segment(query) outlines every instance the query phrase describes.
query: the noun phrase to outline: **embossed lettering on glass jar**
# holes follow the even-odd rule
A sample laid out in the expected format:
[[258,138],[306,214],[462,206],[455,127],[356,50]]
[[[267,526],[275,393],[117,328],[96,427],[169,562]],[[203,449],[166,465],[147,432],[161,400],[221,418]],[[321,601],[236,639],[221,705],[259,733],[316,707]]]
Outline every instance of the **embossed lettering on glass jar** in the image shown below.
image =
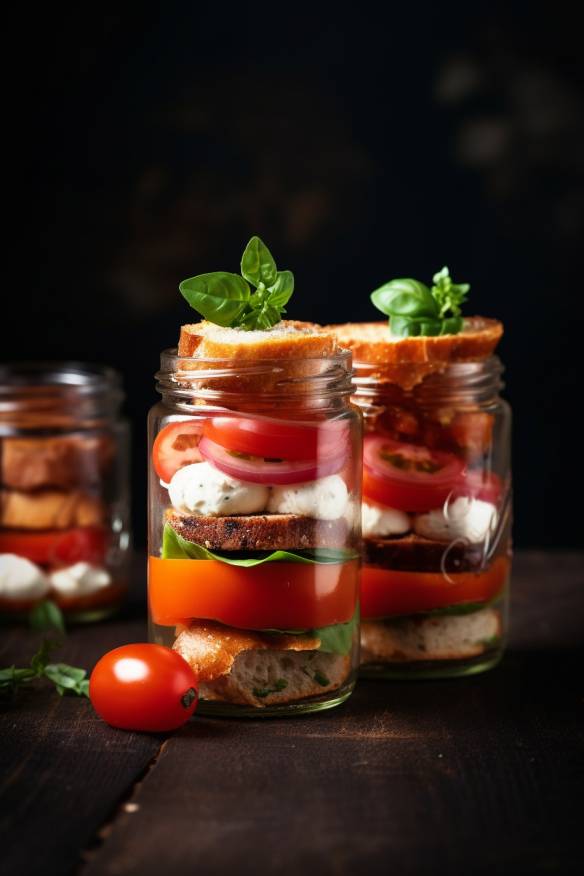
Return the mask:
[[25,614],[37,603],[47,598],[57,602],[69,620],[88,621],[107,616],[119,606],[127,587],[127,563],[130,540],[128,521],[128,428],[119,413],[123,395],[119,376],[112,369],[75,362],[49,363],[6,364],[0,368],[0,612],[13,617]]
[[201,711],[231,715],[282,715],[326,709],[344,701],[353,689],[358,659],[359,631],[358,616],[361,462],[361,417],[351,402],[351,357],[346,351],[318,359],[239,360],[178,357],[175,350],[162,353],[157,387],[162,397],[149,416],[150,473],[149,490],[149,606],[152,641],[176,648],[199,674]]
[[511,548],[510,408],[500,397],[502,367],[499,359],[493,355],[480,361],[439,363],[399,368],[355,362],[355,400],[364,414],[363,542],[364,546],[361,598],[362,614],[362,673],[385,677],[433,677],[462,675],[482,671],[496,664],[503,653],[506,631]]

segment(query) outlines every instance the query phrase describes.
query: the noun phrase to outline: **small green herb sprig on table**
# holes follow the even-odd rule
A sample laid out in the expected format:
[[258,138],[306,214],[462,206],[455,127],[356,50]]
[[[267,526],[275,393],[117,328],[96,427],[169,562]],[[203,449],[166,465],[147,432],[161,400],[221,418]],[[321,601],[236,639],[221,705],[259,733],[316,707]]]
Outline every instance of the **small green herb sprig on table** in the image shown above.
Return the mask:
[[[275,261],[268,248],[259,237],[253,236],[246,247],[241,260],[241,275],[225,272],[213,272],[199,275],[182,281],[179,285],[180,292],[191,306],[207,320],[223,327],[235,327],[247,330],[263,330],[271,328],[279,322],[294,289],[294,277],[291,271],[278,271]],[[256,289],[252,293],[250,284]]]
[[390,327],[393,335],[399,337],[432,336],[459,333],[463,326],[461,308],[471,287],[468,283],[457,284],[453,282],[448,267],[444,267],[433,276],[433,284],[431,288],[419,281],[411,278],[394,279],[384,284],[371,294],[371,301],[377,309],[390,317]]
[[[89,681],[86,670],[63,663],[50,662],[53,652],[62,646],[62,639],[54,640],[44,639],[40,647],[33,656],[28,667],[18,667],[14,665],[0,669],[0,694],[15,694],[19,688],[41,678],[47,679],[53,683],[61,696],[67,692],[82,696],[89,697]],[[34,629],[45,632],[52,630],[64,635],[65,627],[62,613],[56,604],[50,601],[45,601],[36,606],[30,614],[30,624]]]

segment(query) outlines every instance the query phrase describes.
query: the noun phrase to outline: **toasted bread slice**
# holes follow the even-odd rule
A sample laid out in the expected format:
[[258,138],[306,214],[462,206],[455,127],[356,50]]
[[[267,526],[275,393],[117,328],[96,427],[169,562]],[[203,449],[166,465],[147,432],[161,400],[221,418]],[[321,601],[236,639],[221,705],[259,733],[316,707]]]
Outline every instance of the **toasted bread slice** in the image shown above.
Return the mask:
[[[488,358],[494,351],[503,333],[503,325],[499,321],[480,317],[465,318],[461,333],[439,336],[396,338],[392,336],[387,322],[363,323],[352,323],[327,326],[327,330],[334,332],[340,345],[351,350],[355,364],[367,366],[365,376],[397,384],[404,390],[411,389],[431,374],[443,372],[449,363],[478,361]],[[357,377],[361,376],[357,366]]]
[[399,571],[438,572],[445,571],[451,573],[482,570],[484,545],[480,543],[474,544],[467,544],[460,541],[453,541],[450,545],[444,542],[423,537],[414,533],[386,538],[370,537],[363,539],[363,560],[366,564]]
[[499,612],[491,608],[484,608],[467,615],[411,617],[392,620],[363,621],[361,625],[361,663],[393,663],[464,659],[479,656],[491,647],[493,639],[501,635],[502,624]]
[[100,499],[78,491],[63,492],[48,490],[32,493],[27,493],[14,490],[0,490],[0,525],[9,528],[36,529],[64,529],[102,524],[104,517],[104,508]]
[[243,329],[224,327],[204,320],[198,323],[183,325],[181,329],[178,351],[179,356],[187,357],[252,361],[264,359],[320,358],[330,356],[336,352],[339,346],[333,333],[313,323],[290,320],[284,320],[268,330],[247,331]]
[[94,484],[99,482],[103,473],[112,460],[114,450],[111,440],[103,436],[79,436],[69,435],[58,437],[19,438],[7,437],[0,442],[0,483],[7,487],[20,490],[28,490],[43,487],[54,487],[62,489],[71,489],[81,484]]
[[166,513],[166,519],[177,533],[186,540],[202,545],[211,550],[237,551],[246,550],[306,550],[316,548],[334,548],[346,546],[348,534],[348,523],[343,517],[337,520],[322,520],[294,515],[277,514],[217,517],[199,516],[184,516],[170,509]]
[[200,680],[199,693],[203,699],[259,707],[286,703],[321,694],[339,687],[350,673],[350,656],[322,653],[317,650],[320,644],[319,639],[309,636],[270,635],[240,630],[201,620],[181,629],[173,647],[191,666]]

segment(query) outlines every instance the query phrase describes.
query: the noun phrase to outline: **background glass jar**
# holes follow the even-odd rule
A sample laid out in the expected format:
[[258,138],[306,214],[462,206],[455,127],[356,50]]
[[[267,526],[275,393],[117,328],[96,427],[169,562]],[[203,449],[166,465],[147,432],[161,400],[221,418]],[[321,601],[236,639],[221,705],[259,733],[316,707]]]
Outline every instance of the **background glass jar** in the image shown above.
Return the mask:
[[150,470],[149,493],[149,605],[152,641],[176,648],[200,676],[201,710],[217,714],[274,715],[314,711],[342,703],[353,689],[358,661],[358,594],[361,468],[361,417],[351,402],[351,354],[344,352],[327,359],[240,361],[178,358],[172,350],[162,354],[157,387],[163,396],[149,416]]
[[123,395],[119,374],[108,368],[73,362],[55,363],[39,362],[0,366],[0,614],[11,618],[28,613],[35,604],[48,598],[57,602],[69,620],[88,621],[106,616],[119,606],[127,586],[127,560],[130,541],[128,522],[128,430],[119,413]]
[[479,672],[496,664],[502,655],[506,635],[511,546],[510,407],[500,397],[502,366],[497,356],[483,361],[449,364],[440,371],[432,370],[414,387],[396,382],[396,369],[356,362],[355,401],[363,411],[365,423],[363,489],[363,561],[361,598],[362,620],[362,673],[390,678],[452,676]]

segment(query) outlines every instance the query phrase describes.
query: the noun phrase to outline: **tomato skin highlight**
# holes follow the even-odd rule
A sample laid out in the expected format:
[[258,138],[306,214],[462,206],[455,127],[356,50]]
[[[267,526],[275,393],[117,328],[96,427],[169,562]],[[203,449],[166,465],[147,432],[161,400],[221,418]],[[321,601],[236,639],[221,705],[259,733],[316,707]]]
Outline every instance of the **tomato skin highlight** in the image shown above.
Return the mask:
[[214,620],[237,628],[254,630],[271,629],[291,630],[315,628],[348,621],[353,617],[358,596],[358,560],[327,564],[307,564],[288,562],[275,562],[248,568],[229,565],[216,560],[165,559],[149,556],[149,601],[151,615],[155,623],[168,626],[192,618]]
[[406,572],[365,565],[361,573],[361,611],[363,619],[404,616],[466,603],[487,602],[494,598],[504,587],[509,572],[510,562],[508,556],[498,556],[488,570],[480,572],[449,573],[448,577],[439,572]]
[[167,732],[182,726],[194,713],[198,700],[198,679],[188,663],[176,652],[163,646],[152,644],[130,644],[115,649],[107,653],[98,661],[90,676],[89,695],[93,706],[98,715],[111,726],[127,730],[150,732]]
[[84,561],[98,565],[103,562],[107,546],[107,531],[100,527],[81,527],[67,530],[48,530],[39,532],[20,530],[0,530],[0,553],[13,553],[40,565],[54,567],[71,565],[77,562]]
[[[409,512],[424,512],[441,506],[450,494],[454,486],[459,482],[464,471],[464,463],[453,454],[399,442],[379,436],[372,435],[365,437],[363,459],[363,496],[386,506]],[[435,470],[424,470],[424,465]]]
[[332,456],[339,456],[339,449],[348,442],[348,427],[345,421],[323,421],[320,425],[297,423],[264,417],[237,417],[217,416],[206,420],[203,431],[205,437],[229,450],[265,458],[279,458],[292,461],[319,460]]
[[200,419],[194,420],[174,421],[169,423],[160,430],[155,439],[152,450],[152,460],[155,471],[159,478],[167,484],[178,469],[188,464],[202,461],[198,448],[198,442],[202,432],[203,425]]

